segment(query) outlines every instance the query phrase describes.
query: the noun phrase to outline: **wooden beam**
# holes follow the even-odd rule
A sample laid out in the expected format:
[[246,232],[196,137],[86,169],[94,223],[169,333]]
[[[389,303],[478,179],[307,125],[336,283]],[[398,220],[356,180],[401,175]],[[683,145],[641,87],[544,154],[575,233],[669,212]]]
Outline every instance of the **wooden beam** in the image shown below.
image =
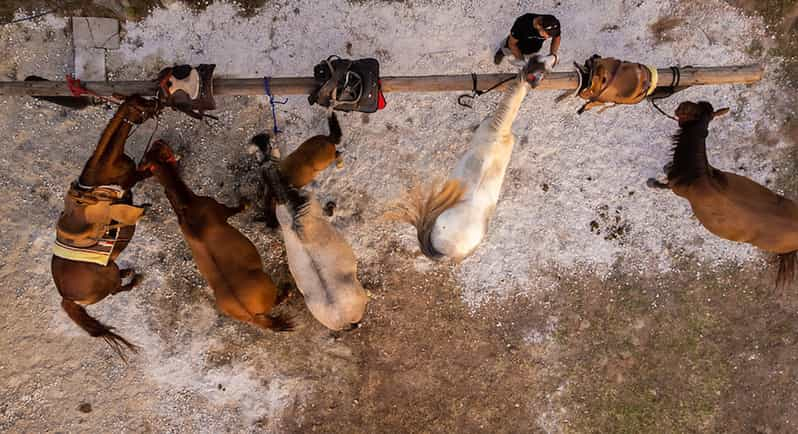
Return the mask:
[[[763,74],[763,68],[758,65],[711,67],[680,67],[680,86],[731,84],[748,84],[760,80]],[[383,92],[448,92],[472,90],[472,74],[464,75],[437,75],[429,76],[381,77]],[[71,96],[65,81],[0,81],[0,96]],[[115,81],[113,82],[83,82],[85,87],[102,96],[139,94],[146,96],[154,96],[158,85],[152,81]],[[219,96],[248,95],[265,95],[263,78],[214,78],[214,95]],[[315,83],[312,77],[293,78],[289,77],[274,77],[270,79],[270,88],[275,95],[307,95],[314,89]],[[537,89],[546,90],[557,89],[564,90],[575,89],[578,83],[576,72],[553,72],[548,74]],[[485,90],[516,75],[514,74],[477,74],[477,85],[480,90]],[[669,86],[673,77],[672,69],[658,69],[660,86]]]

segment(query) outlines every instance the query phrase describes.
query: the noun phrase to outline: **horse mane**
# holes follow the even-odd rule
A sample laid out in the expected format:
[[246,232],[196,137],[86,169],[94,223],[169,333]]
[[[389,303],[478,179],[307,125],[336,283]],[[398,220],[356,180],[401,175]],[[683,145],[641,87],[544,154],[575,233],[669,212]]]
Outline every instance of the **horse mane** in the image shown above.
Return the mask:
[[432,246],[431,235],[436,219],[446,210],[459,203],[464,193],[464,189],[459,181],[449,180],[439,187],[440,183],[434,183],[428,187],[418,186],[411,189],[403,199],[394,204],[393,209],[384,215],[389,219],[401,221],[415,226],[421,250],[424,255],[435,260],[440,259],[445,256]]
[[710,175],[709,166],[706,154],[706,138],[708,134],[708,126],[711,118],[708,117],[684,123],[673,137],[673,162],[668,171],[667,175],[669,183],[673,186],[684,185],[689,185],[701,177]]
[[279,159],[271,158],[265,170],[265,179],[271,196],[277,204],[289,206],[293,211],[293,223],[292,228],[297,234],[301,234],[302,226],[299,220],[310,212],[310,202],[309,195],[289,185],[284,178],[279,168]]

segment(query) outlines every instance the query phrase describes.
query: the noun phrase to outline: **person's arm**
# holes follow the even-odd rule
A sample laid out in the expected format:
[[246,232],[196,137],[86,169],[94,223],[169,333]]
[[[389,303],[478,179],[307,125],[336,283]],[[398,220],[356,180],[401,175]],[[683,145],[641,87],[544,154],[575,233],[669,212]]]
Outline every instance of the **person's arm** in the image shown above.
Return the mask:
[[511,35],[508,38],[508,46],[514,57],[520,60],[523,60],[523,55],[520,50],[518,46],[518,39],[517,39]]
[[559,55],[558,53],[561,41],[561,36],[557,36],[552,39],[552,40],[550,48],[550,54],[555,56],[555,65],[560,62],[559,61]]

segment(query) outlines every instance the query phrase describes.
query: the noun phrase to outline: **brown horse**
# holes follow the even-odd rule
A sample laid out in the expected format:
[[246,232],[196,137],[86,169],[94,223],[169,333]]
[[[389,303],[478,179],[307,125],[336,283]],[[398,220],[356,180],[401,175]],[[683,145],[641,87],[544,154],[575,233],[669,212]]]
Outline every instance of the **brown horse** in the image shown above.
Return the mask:
[[276,331],[292,330],[292,322],[287,317],[269,315],[273,307],[278,303],[277,288],[267,274],[263,271],[261,258],[252,242],[227,222],[228,218],[244,210],[247,204],[242,203],[235,207],[228,207],[211,198],[194,194],[181,178],[177,170],[175,157],[169,146],[162,141],[156,141],[146,154],[140,166],[142,170],[151,171],[164,189],[167,197],[178,218],[178,222],[200,272],[206,279],[213,290],[219,309],[224,313],[239,320]]
[[[130,189],[148,175],[137,171],[135,162],[124,153],[124,146],[133,124],[140,124],[158,113],[157,103],[135,96],[127,99],[119,108],[105,129],[94,152],[86,164],[77,182],[72,185],[65,199],[65,208],[57,224],[57,236],[51,267],[54,282],[62,298],[62,307],[71,319],[93,337],[102,337],[121,357],[123,346],[133,351],[136,347],[114,332],[112,328],[91,317],[82,306],[97,303],[109,295],[132,289],[141,279],[130,269],[120,270],[114,261],[127,246],[135,231],[135,222],[141,215],[141,209],[132,205],[132,194]],[[122,279],[132,275],[131,283],[122,285]]]
[[[328,119],[330,133],[326,135],[317,135],[308,139],[286,157],[279,161],[279,169],[285,178],[284,182],[291,187],[298,188],[303,187],[315,179],[318,173],[324,170],[331,165],[334,160],[341,163],[340,153],[335,147],[341,143],[342,131],[334,111]],[[268,227],[276,228],[278,224],[275,214],[276,203],[273,195],[268,188],[265,197],[265,220]],[[268,159],[271,151],[270,137],[264,133],[252,137],[252,142],[259,147],[264,158]]]
[[668,183],[662,183],[652,179],[647,180],[650,187],[669,188],[676,194],[688,200],[695,215],[702,225],[715,235],[729,240],[749,243],[764,250],[778,255],[779,265],[776,282],[778,288],[793,280],[798,246],[798,204],[745,177],[716,169],[708,163],[706,152],[706,138],[711,120],[728,112],[728,108],[715,111],[709,102],[682,102],[675,112],[680,128],[674,139],[673,162],[665,167]]

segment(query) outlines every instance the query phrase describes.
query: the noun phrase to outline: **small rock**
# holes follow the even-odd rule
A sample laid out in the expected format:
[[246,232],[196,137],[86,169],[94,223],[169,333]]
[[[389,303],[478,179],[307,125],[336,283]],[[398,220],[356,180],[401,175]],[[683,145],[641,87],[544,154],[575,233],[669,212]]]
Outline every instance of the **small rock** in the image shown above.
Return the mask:
[[88,413],[92,412],[92,407],[90,403],[83,403],[78,406],[78,410],[83,413]]

